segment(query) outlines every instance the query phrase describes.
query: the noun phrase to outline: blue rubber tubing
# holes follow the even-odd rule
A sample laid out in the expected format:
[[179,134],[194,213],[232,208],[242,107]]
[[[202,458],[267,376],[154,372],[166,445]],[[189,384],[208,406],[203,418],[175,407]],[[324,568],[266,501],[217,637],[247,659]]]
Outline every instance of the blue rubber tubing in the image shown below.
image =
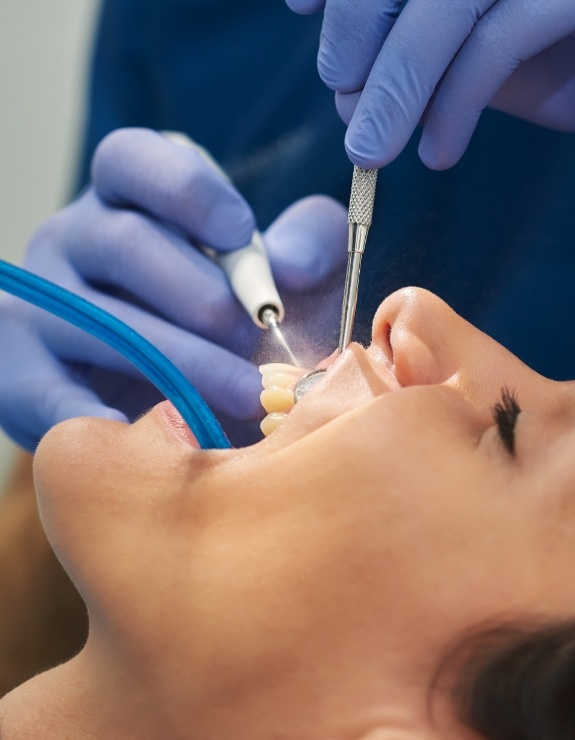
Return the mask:
[[164,354],[146,339],[113,315],[67,290],[24,269],[0,259],[0,288],[61,318],[99,339],[120,353],[148,378],[153,385],[174,405],[192,431],[201,447],[205,449],[215,448],[224,449],[231,446],[217,419],[197,390]]

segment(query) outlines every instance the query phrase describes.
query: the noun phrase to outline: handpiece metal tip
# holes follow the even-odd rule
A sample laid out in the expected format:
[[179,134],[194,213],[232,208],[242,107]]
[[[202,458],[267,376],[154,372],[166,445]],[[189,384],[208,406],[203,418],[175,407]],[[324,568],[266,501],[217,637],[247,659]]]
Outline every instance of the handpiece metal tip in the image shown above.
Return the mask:
[[260,313],[260,319],[268,328],[271,332],[279,346],[282,348],[288,357],[291,364],[295,366],[299,365],[298,361],[291,349],[280,327],[279,319],[277,310],[270,306],[271,307],[264,307]]

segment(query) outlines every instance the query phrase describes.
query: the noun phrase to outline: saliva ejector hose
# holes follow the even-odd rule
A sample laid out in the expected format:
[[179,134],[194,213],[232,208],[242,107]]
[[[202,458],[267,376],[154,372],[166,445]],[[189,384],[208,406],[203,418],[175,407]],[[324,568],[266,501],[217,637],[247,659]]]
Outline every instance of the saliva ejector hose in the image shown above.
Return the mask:
[[202,448],[229,448],[230,444],[217,420],[200,394],[166,356],[147,340],[127,325],[106,311],[61,287],[12,264],[0,260],[0,288],[59,317],[98,338],[120,353],[145,375],[176,408],[190,428]]

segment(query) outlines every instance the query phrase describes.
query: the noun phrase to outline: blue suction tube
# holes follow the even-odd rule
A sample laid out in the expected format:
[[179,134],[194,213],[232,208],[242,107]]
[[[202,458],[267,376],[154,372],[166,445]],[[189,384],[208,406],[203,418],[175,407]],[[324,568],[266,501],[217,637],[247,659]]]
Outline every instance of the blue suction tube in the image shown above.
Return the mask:
[[173,364],[169,359],[147,340],[123,322],[104,310],[63,288],[10,263],[0,260],[0,288],[65,320],[101,340],[120,353],[145,375],[176,408],[192,431],[202,448],[230,448],[230,443],[217,420],[204,400],[196,389]]

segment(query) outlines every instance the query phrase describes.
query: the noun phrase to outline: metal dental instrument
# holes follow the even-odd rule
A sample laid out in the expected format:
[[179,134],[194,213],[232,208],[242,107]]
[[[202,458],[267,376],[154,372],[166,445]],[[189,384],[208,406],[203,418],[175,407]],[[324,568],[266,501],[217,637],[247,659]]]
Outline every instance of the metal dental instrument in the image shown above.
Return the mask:
[[326,373],[326,369],[319,369],[310,372],[300,378],[295,385],[294,390],[294,397],[296,403],[307,393],[311,390],[322,380],[325,373]]
[[[338,354],[342,353],[351,340],[356,311],[361,263],[365,250],[368,233],[372,220],[378,169],[367,170],[354,165],[348,217],[348,257],[341,318]],[[320,369],[307,374],[298,380],[294,389],[294,394],[296,402],[320,381],[325,373],[326,369]]]
[[236,296],[258,328],[270,330],[278,345],[282,348],[292,364],[299,364],[280,327],[285,311],[273,279],[269,262],[261,234],[256,230],[247,246],[225,253],[216,253],[212,250],[204,249],[225,272]]
[[275,307],[266,305],[261,312],[261,319],[265,325],[269,328],[275,338],[277,343],[282,347],[289,358],[291,363],[296,366],[299,364],[297,359],[293,353],[282,332],[279,325],[277,310]]
[[[227,252],[221,253],[210,247],[200,245],[201,249],[225,271],[234,293],[253,321],[261,329],[270,330],[277,343],[289,358],[289,362],[295,365],[299,364],[280,327],[285,315],[285,310],[275,284],[261,233],[255,230],[250,241],[246,246]],[[231,184],[230,179],[209,152],[184,134],[177,132],[162,132],[169,140],[182,146],[194,149],[218,172]]]
[[365,249],[368,232],[372,222],[374,202],[378,170],[374,169],[366,170],[354,165],[348,217],[349,234],[348,239],[348,259],[343,301],[338,352],[341,354],[350,342],[354,323],[358,296],[358,291],[361,263]]

